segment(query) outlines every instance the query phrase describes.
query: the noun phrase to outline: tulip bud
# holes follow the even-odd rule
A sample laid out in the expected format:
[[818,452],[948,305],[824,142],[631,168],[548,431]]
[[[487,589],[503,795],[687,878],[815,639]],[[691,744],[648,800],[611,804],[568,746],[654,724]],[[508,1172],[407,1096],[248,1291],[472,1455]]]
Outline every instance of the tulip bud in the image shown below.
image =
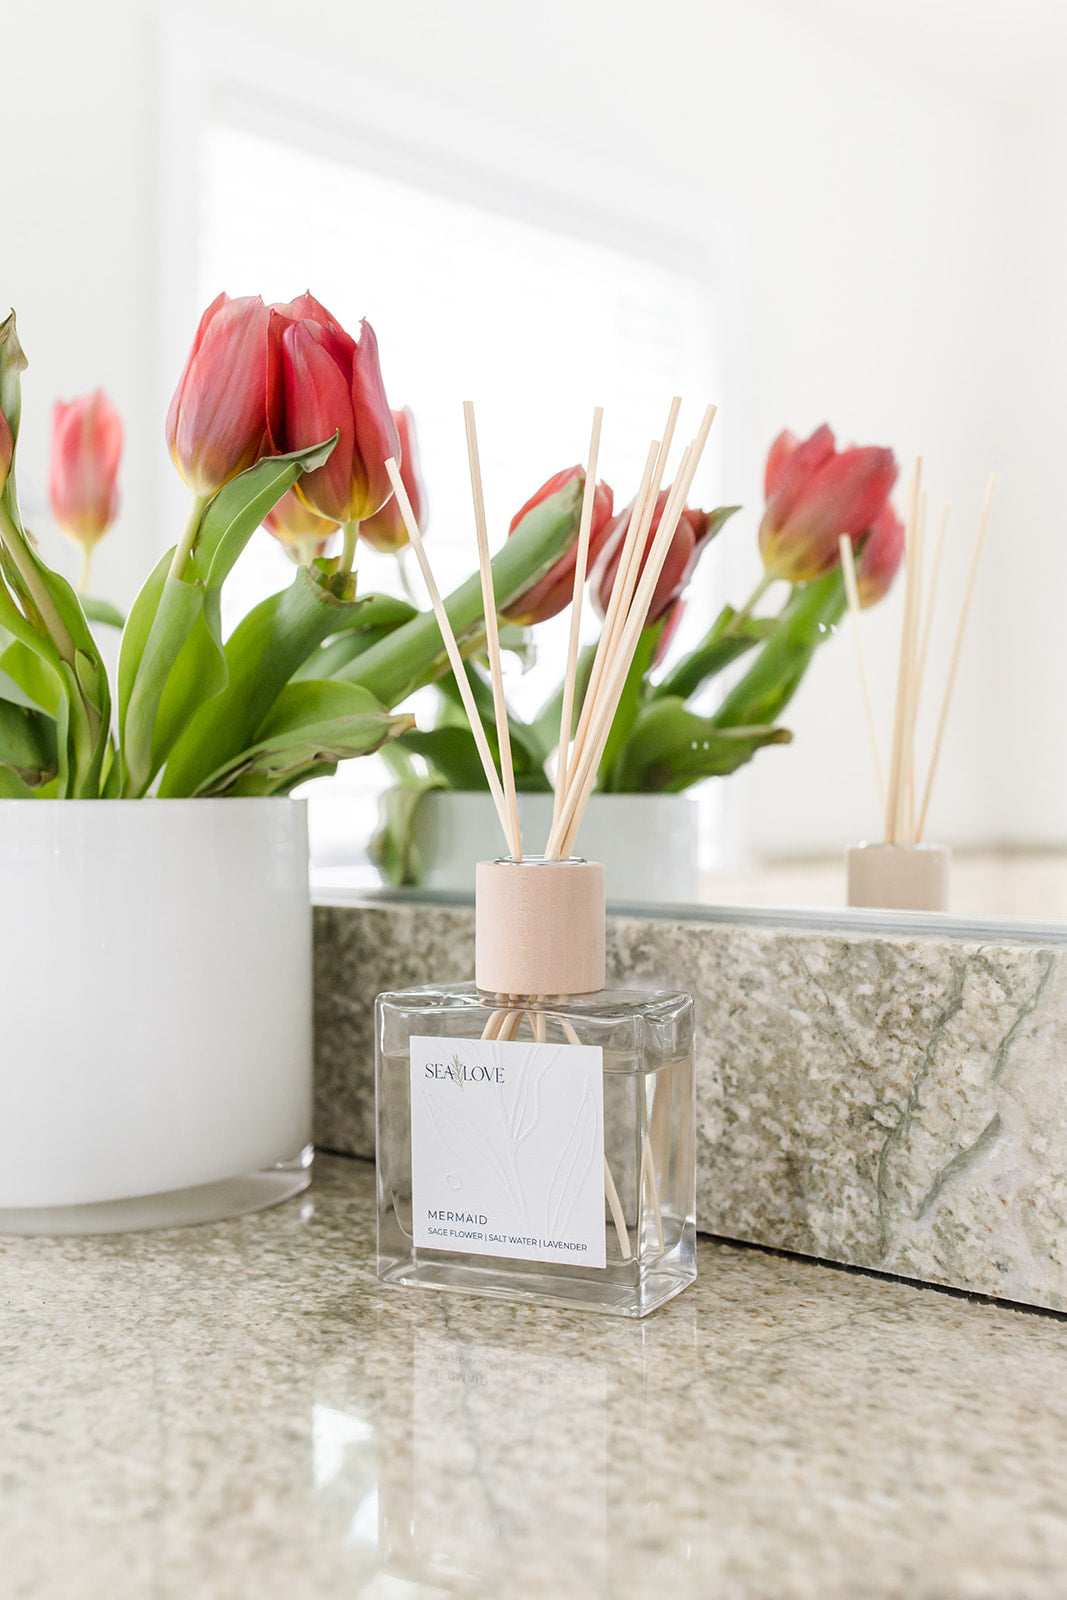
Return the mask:
[[[401,448],[400,474],[421,535],[428,522],[425,490],[422,480],[413,414],[408,407],[392,412]],[[410,541],[395,496],[391,496],[379,510],[360,524],[360,537],[375,549],[384,552],[396,552]]]
[[93,547],[105,534],[117,516],[119,501],[117,481],[123,441],[123,423],[118,411],[101,388],[69,403],[57,401],[53,413],[49,492],[54,517],[65,534],[84,547]]
[[[577,540],[542,578],[525,593],[514,600],[501,614],[508,621],[524,625],[547,620],[562,611],[572,600],[577,554]],[[590,571],[610,529],[614,496],[609,485],[600,480],[595,486],[587,565]],[[517,512],[509,525],[509,536],[514,533],[529,512],[549,497],[576,480],[584,485],[585,473],[580,465],[556,473]]]
[[866,608],[884,597],[891,585],[903,558],[905,543],[904,526],[888,502],[875,519],[857,554],[856,564],[857,584],[861,606]]
[[876,447],[854,447],[838,452],[832,431],[824,424],[803,444],[786,430],[775,441],[768,456],[765,477],[767,503],[759,532],[760,550],[768,576],[794,582],[808,582],[831,570],[839,561],[839,536],[844,535],[855,541],[873,524],[886,503],[898,471],[893,451]]
[[[686,506],[682,512],[654,590],[647,615],[646,626],[664,619],[670,624],[698,560],[714,529],[712,515]],[[609,530],[591,578],[591,592],[599,617],[605,618],[617,574],[633,508],[632,503],[616,517]],[[644,549],[641,554],[638,580],[647,560],[671,491],[665,488],[658,495]]]
[[338,434],[338,442],[325,465],[300,477],[295,490],[304,504],[321,515],[342,524],[366,521],[386,502],[392,491],[384,461],[401,453],[397,427],[387,403],[379,365],[377,341],[370,323],[361,321],[358,342],[349,335],[309,293],[288,304],[271,308],[272,319],[280,334],[285,403],[284,443],[279,436],[281,429],[271,432],[277,449],[289,451],[308,447]]
[[265,529],[283,545],[289,555],[299,564],[309,564],[311,560],[326,553],[333,535],[338,531],[338,524],[332,520],[323,518],[303,505],[290,488],[264,518]]
[[271,437],[281,426],[282,392],[277,348],[271,349],[271,315],[259,296],[230,299],[224,292],[205,310],[168,413],[165,433],[172,457],[188,486],[199,496],[208,497],[271,450]]

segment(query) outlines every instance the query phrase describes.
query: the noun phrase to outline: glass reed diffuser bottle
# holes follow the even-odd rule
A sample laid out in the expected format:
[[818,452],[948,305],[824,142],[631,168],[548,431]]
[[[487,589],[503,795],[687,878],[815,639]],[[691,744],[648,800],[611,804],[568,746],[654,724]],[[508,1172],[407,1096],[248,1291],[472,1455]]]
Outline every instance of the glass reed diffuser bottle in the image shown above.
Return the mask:
[[561,717],[554,819],[544,858],[524,856],[520,837],[473,409],[465,405],[485,627],[501,772],[497,773],[448,613],[441,598],[395,461],[386,464],[510,849],[510,858],[477,865],[475,983],[381,995],[376,1004],[378,1272],[385,1281],[641,1317],[679,1292],[695,1279],[695,1139],[692,1000],[686,994],[605,990],[605,889],[603,865],[573,857],[574,842],[642,629],[716,411],[710,405],[682,460],[655,533],[651,525],[681,400],[673,399],[662,441],[653,441],[623,543],[617,576],[573,738],[579,615],[590,537],[601,410],[594,413],[575,559],[571,633]]
[[476,968],[474,984],[417,988],[378,997],[376,1009],[378,1200],[378,1272],[386,1281],[642,1317],[695,1279],[693,1006],[688,994],[605,989],[603,866],[597,862],[530,858],[479,863],[476,890]]

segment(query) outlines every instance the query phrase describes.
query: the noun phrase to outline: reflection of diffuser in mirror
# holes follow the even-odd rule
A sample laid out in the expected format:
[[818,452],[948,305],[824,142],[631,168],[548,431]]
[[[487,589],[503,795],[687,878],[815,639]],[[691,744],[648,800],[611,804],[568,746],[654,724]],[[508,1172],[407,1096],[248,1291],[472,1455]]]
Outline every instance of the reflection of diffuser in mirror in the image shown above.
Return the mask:
[[941,911],[948,910],[949,851],[945,846],[926,843],[923,838],[989,522],[996,475],[989,477],[957,623],[925,781],[919,789],[916,760],[916,726],[930,644],[949,513],[945,504],[940,521],[924,600],[926,497],[921,481],[921,460],[917,460],[909,487],[905,527],[905,596],[887,782],[880,755],[878,730],[863,647],[860,618],[861,604],[853,544],[842,536],[839,545],[879,797],[883,812],[883,839],[848,851],[848,903],[854,906]]
[[[575,551],[572,610],[551,828],[544,856],[525,855],[520,833],[474,417],[469,403],[465,415],[495,728],[483,728],[463,660],[394,461],[386,464],[434,612],[507,844],[507,858],[477,865],[475,984],[378,997],[379,1274],[390,1281],[642,1316],[692,1282],[695,1272],[692,1004],[689,995],[605,991],[605,869],[572,853],[654,594],[715,415],[709,405],[694,439],[684,451],[657,528],[653,522],[681,402],[673,400],[661,440],[653,441],[622,544],[617,580],[580,704],[577,672],[581,598],[586,583],[602,413],[595,411]],[[500,767],[489,744],[495,730]]]

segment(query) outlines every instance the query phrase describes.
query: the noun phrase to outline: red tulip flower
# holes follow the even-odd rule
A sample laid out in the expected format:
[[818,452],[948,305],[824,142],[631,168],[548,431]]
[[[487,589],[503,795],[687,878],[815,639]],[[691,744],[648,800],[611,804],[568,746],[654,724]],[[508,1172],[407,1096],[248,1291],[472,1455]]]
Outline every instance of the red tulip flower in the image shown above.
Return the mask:
[[290,489],[282,497],[264,519],[264,527],[283,545],[295,561],[306,565],[317,556],[325,555],[334,534],[338,531],[338,524],[309,510]]
[[[646,626],[665,619],[672,632],[675,613],[710,534],[713,520],[707,513],[687,507],[683,510],[654,590],[647,615]],[[632,503],[616,517],[610,528],[591,578],[591,590],[595,608],[601,618],[605,617],[617,574],[633,508]],[[658,496],[640,562],[638,581],[646,563],[669,497],[670,489],[663,489]]]
[[270,312],[259,296],[233,299],[222,293],[205,311],[169,410],[166,427],[168,445],[177,468],[193,492],[204,499],[271,450],[271,438],[281,425],[282,392],[277,351],[270,348]]
[[276,449],[287,451],[306,448],[338,435],[338,442],[324,466],[303,475],[296,484],[297,495],[310,510],[341,524],[362,523],[382,507],[393,491],[384,464],[389,457],[400,458],[400,443],[396,424],[389,408],[380,371],[377,341],[370,323],[361,321],[359,339],[355,341],[309,293],[286,305],[271,307],[272,325],[279,334],[284,391],[284,424],[271,433]]
[[893,451],[876,447],[854,447],[838,452],[832,431],[824,424],[804,443],[786,430],[775,441],[768,456],[765,475],[766,507],[759,531],[760,550],[768,576],[794,582],[810,581],[831,570],[839,562],[839,536],[845,535],[855,542],[870,529],[885,506],[898,472]]
[[[422,480],[413,414],[408,407],[392,412],[400,443],[400,475],[415,517],[419,533],[424,532],[428,521],[425,487]],[[360,537],[373,548],[386,553],[396,552],[410,541],[395,495],[391,496],[380,509],[360,524]]]
[[873,522],[856,558],[857,584],[861,606],[865,608],[876,603],[887,593],[902,562],[905,544],[904,526],[891,505],[887,503]]
[[57,401],[53,413],[49,490],[52,511],[62,531],[83,548],[83,563],[79,586],[83,593],[88,580],[91,551],[116,519],[119,503],[117,480],[123,442],[123,423],[118,411],[101,388],[69,403]]
[[[523,595],[517,598],[502,615],[509,621],[525,625],[546,620],[560,613],[572,600],[577,554],[577,541],[545,575]],[[590,571],[610,529],[614,496],[609,485],[600,480],[595,486],[588,556]],[[558,473],[547,481],[516,513],[509,526],[510,537],[529,512],[546,499],[576,480],[584,483],[584,468],[575,466]]]

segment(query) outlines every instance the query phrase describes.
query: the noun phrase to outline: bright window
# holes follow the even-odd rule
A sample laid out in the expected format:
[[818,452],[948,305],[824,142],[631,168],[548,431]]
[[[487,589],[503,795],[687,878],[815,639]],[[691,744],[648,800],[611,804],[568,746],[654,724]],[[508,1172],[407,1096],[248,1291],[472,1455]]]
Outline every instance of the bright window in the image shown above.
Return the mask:
[[[431,518],[426,538],[444,590],[464,579],[476,563],[461,405],[469,397],[476,406],[491,543],[498,544],[514,511],[550,474],[584,457],[593,405],[606,406],[600,474],[612,484],[620,509],[636,488],[650,437],[658,430],[673,392],[687,398],[681,428],[691,434],[705,400],[717,394],[711,304],[706,284],[648,251],[638,228],[629,248],[583,237],[580,215],[550,226],[385,175],[220,118],[205,129],[198,237],[198,299],[204,305],[222,289],[283,301],[309,289],[353,330],[363,315],[375,325],[390,402],[409,405],[416,417]],[[351,762],[317,798],[313,845],[320,863],[353,858],[371,829],[386,769],[376,760]],[[287,558],[265,533],[253,540],[229,584],[227,625],[292,577]],[[562,672],[566,616],[538,630],[541,661],[508,688],[521,715],[532,713]],[[359,588],[399,590],[394,559],[360,551]],[[714,504],[713,465],[705,469],[699,503]],[[706,627],[707,606],[691,606],[690,636]],[[700,580],[706,596],[712,581],[710,570]]]

